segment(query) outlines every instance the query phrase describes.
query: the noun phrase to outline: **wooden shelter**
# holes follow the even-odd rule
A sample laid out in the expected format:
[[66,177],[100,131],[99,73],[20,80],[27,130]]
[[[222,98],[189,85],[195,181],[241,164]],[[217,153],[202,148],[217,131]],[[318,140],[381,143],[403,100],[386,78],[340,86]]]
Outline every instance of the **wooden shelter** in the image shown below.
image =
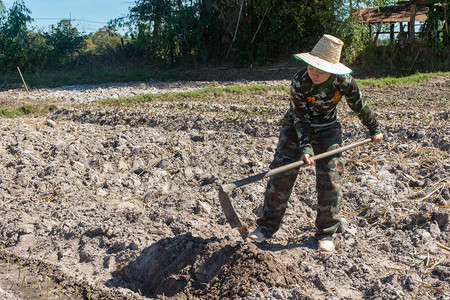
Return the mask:
[[[363,24],[367,24],[369,27],[369,34],[371,39],[377,40],[380,33],[389,33],[392,42],[394,39],[394,31],[395,23],[400,23],[400,29],[399,34],[406,35],[411,39],[413,39],[415,35],[415,21],[422,22],[427,19],[427,14],[431,5],[429,0],[412,0],[410,1],[402,1],[394,5],[382,7],[369,7],[356,10],[355,15],[360,19]],[[390,23],[390,32],[381,32],[381,24]],[[373,36],[373,24],[379,24],[375,39]],[[403,23],[408,23],[408,28],[407,32],[404,32],[403,27]]]

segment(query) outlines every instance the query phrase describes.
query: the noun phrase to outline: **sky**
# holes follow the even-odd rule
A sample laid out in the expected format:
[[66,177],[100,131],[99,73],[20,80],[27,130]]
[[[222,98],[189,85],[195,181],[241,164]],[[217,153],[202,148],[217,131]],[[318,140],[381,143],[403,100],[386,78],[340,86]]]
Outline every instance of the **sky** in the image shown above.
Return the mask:
[[[88,33],[95,32],[100,28],[106,25],[109,20],[124,16],[128,13],[130,7],[134,6],[135,0],[24,0],[25,5],[31,12],[31,16],[34,20],[31,26],[48,31],[52,24],[56,24],[62,19],[73,19],[72,24],[81,32]],[[7,10],[11,7],[15,0],[2,0]]]

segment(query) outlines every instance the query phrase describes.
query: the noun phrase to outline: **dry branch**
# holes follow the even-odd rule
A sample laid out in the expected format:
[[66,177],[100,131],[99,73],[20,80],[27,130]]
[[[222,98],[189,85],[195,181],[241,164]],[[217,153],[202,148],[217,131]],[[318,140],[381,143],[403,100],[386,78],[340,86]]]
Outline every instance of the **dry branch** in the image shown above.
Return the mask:
[[450,248],[438,242],[436,242],[436,245],[450,252]]
[[400,268],[392,267],[385,266],[386,269],[392,271],[402,271],[405,269]]
[[244,0],[241,1],[240,9],[237,22],[235,31],[234,36],[229,48],[225,59],[227,59],[231,50],[233,44],[236,38],[238,29],[239,27],[241,17],[242,13],[243,6]]
[[429,265],[429,269],[433,269],[435,267],[448,259],[449,259],[449,258],[448,254],[447,256],[442,258],[436,262],[434,263],[430,266]]
[[396,201],[397,202],[415,201],[422,201],[427,199],[433,195],[433,194],[437,192],[437,191],[442,192],[442,190],[448,185],[445,183],[443,183],[442,186],[439,187],[435,189],[425,196],[421,198],[415,199],[408,199]]
[[369,206],[366,206],[366,207],[356,210],[352,212],[348,212],[342,211],[342,214],[346,216],[352,215],[360,212],[369,208]]
[[331,289],[320,294],[318,295],[324,295],[332,292],[336,290],[334,287],[333,289]]
[[426,282],[421,281],[417,281],[420,283],[420,286],[430,289],[431,289],[440,293],[444,294],[449,292],[449,291],[438,287],[434,287],[434,286]]

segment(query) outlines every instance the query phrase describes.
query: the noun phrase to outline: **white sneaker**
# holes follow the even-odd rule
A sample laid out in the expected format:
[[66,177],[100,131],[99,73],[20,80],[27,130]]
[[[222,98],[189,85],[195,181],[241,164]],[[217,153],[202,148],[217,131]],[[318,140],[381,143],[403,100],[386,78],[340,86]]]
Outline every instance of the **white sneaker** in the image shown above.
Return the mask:
[[327,238],[320,239],[318,242],[318,250],[321,252],[333,252],[335,249],[334,243],[331,237],[325,237]]
[[259,227],[249,234],[251,235],[247,237],[255,242],[260,243],[269,239],[265,237],[261,231],[260,227]]

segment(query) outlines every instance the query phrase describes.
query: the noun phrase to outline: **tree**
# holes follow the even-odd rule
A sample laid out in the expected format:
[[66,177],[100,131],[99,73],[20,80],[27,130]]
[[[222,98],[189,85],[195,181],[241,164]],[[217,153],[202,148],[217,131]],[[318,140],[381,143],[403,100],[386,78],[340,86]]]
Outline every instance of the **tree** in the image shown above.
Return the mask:
[[87,42],[90,43],[91,47],[90,51],[91,51],[97,54],[110,54],[114,51],[121,46],[121,36],[115,29],[110,26],[104,26],[88,38]]
[[446,0],[430,0],[431,5],[430,9],[427,14],[427,19],[424,23],[421,31],[422,33],[422,37],[426,39],[428,43],[432,46],[444,47],[445,46],[450,46],[450,33],[449,29],[450,11],[446,2],[449,2]]
[[45,36],[47,43],[51,49],[49,54],[54,62],[58,64],[62,64],[66,62],[70,59],[76,54],[83,50],[85,43],[84,37],[79,33],[78,29],[72,26],[70,20],[64,19],[57,23],[57,25],[52,33],[46,33]]
[[[310,49],[324,33],[336,34],[343,32],[352,34],[350,21],[344,31],[341,26],[351,14],[347,7],[348,1],[316,0],[297,1],[293,0],[193,0],[189,1],[175,0],[137,0],[135,6],[131,7],[127,16],[111,21],[110,25],[128,27],[136,54],[144,56],[147,60],[168,62],[191,61],[217,62],[226,60],[244,64],[255,63],[290,55],[294,52]],[[364,0],[368,3],[387,1],[389,0]],[[356,5],[362,2],[358,0]]]
[[27,24],[31,22],[30,12],[26,7],[22,0],[19,0],[14,2],[11,8],[0,15],[0,65],[2,69],[8,69],[15,68],[18,66],[22,68],[32,65],[41,65],[45,60],[45,56],[47,49],[44,39],[38,34],[27,29]]
[[35,20],[33,20],[30,15],[31,11],[26,7],[23,0],[16,0],[10,9],[7,17],[4,24],[3,24],[5,32],[7,33],[9,37],[15,37],[24,32],[27,31],[27,24]]

